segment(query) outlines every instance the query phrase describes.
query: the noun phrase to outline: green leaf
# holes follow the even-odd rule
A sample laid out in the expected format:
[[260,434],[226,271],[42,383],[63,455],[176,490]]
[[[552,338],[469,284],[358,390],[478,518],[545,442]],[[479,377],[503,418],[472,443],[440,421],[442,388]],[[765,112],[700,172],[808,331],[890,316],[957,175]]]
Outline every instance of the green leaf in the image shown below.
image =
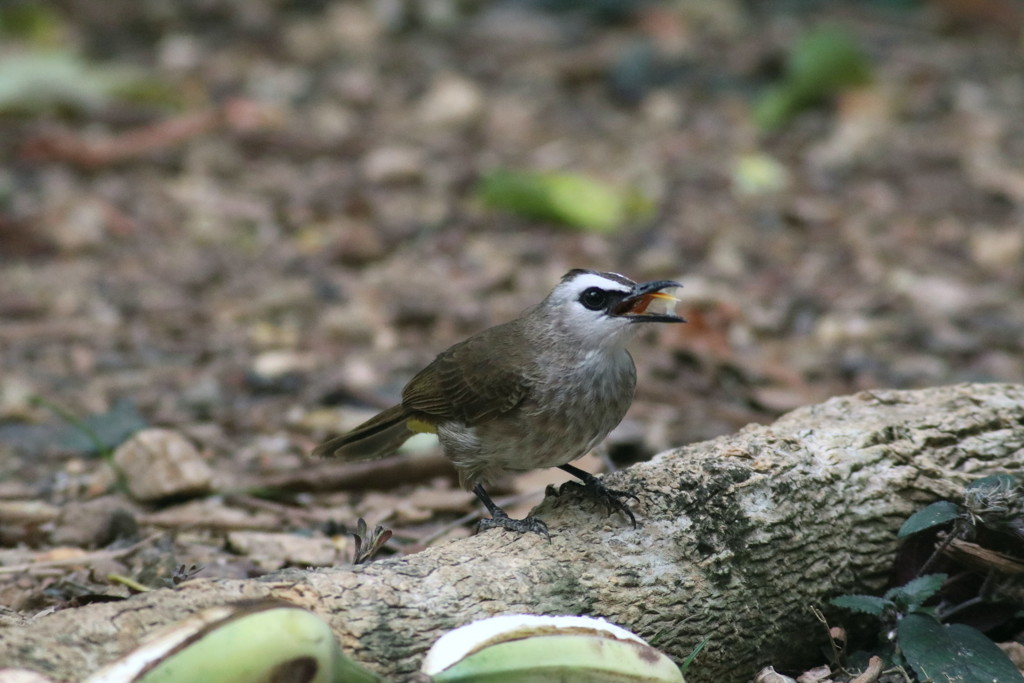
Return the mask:
[[58,13],[51,7],[38,3],[26,2],[28,3],[12,3],[5,7],[0,6],[0,35],[41,45],[57,45],[62,37],[67,41],[66,28]]
[[866,84],[871,78],[871,65],[853,38],[845,30],[835,27],[821,27],[807,34],[794,46],[787,61],[787,68],[783,82],[765,93],[754,106],[753,116],[756,123],[764,130],[772,130],[781,126],[800,111],[842,90]]
[[608,184],[582,175],[567,173],[543,173],[497,170],[484,177],[478,194],[486,205],[505,210],[530,218],[555,221],[579,228],[599,232],[612,232],[631,219],[649,213],[651,209],[650,201],[634,192],[624,191]]
[[764,131],[771,131],[779,128],[803,109],[810,105],[802,99],[799,90],[781,85],[766,90],[754,105],[752,115],[756,124]]
[[1024,678],[1005,654],[982,633],[971,627],[961,624],[944,626],[932,617],[920,614],[909,614],[897,624],[897,637],[899,646],[908,663],[918,675],[919,680],[954,681],[961,683],[1024,683]]
[[102,109],[117,101],[148,102],[165,103],[175,98],[167,96],[168,88],[153,77],[134,67],[121,64],[105,64],[90,62],[74,52],[63,50],[29,50],[19,53],[6,54],[0,61],[0,113],[31,114],[54,110],[68,110],[76,112],[90,112]]
[[893,588],[885,593],[884,598],[892,601],[905,611],[914,611],[940,590],[948,577],[948,574],[928,574],[914,579],[901,586]]
[[748,153],[739,158],[733,168],[732,175],[732,185],[734,190],[738,195],[751,197],[773,193],[785,189],[790,183],[790,174],[786,166],[768,154],[760,153]]
[[949,501],[937,501],[916,512],[904,522],[898,533],[898,537],[902,538],[935,526],[947,523],[954,520],[962,513],[959,506]]
[[684,674],[699,654],[710,641],[710,636],[704,638],[684,659],[682,663],[679,666],[680,671]]
[[1017,478],[1012,475],[1004,473],[986,476],[973,481],[965,487],[965,490],[971,490],[981,488],[1002,488],[1010,490],[1014,489],[1019,483]]
[[856,612],[860,612],[874,616],[882,616],[887,609],[896,607],[892,602],[886,599],[875,596],[865,595],[840,595],[829,601],[834,606]]
[[109,456],[115,448],[137,432],[150,426],[132,401],[120,398],[108,412],[79,418],[54,402],[37,396],[35,402],[51,409],[70,424],[59,433],[59,440],[62,448],[81,453]]

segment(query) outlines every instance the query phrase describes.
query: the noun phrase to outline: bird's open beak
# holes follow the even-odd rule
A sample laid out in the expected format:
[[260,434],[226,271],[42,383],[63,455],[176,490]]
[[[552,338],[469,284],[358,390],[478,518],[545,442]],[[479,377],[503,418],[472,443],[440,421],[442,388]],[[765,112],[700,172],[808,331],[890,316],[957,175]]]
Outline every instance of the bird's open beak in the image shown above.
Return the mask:
[[675,314],[675,306],[679,300],[675,295],[675,291],[683,287],[678,282],[664,280],[638,283],[631,294],[618,303],[611,311],[613,315],[628,318],[632,322],[686,322],[683,318]]

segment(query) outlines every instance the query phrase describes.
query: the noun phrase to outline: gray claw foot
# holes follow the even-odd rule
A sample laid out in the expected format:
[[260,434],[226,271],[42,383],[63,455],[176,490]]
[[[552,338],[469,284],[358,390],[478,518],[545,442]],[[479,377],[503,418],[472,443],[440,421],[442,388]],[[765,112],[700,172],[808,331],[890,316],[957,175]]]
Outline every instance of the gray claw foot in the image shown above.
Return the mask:
[[547,525],[541,520],[535,517],[528,517],[521,519],[512,519],[502,511],[489,518],[484,518],[479,521],[477,525],[478,531],[482,531],[493,528],[502,528],[519,533],[536,533],[542,535],[550,542],[550,536]]

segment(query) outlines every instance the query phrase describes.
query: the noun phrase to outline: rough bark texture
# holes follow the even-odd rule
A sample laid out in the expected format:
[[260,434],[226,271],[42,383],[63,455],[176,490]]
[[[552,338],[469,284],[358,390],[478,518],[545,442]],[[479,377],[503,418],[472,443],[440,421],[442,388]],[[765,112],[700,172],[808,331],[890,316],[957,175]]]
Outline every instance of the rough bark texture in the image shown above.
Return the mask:
[[796,410],[770,426],[751,426],[732,436],[671,451],[610,478],[612,486],[641,492],[638,530],[571,493],[547,500],[536,510],[552,529],[552,540],[492,531],[414,555],[361,566],[311,571],[286,570],[257,580],[198,580],[124,601],[66,610],[0,630],[0,662],[42,670],[60,678],[75,679],[132,648],[148,632],[203,607],[246,598],[275,597],[315,610],[331,623],[345,650],[372,668],[402,681],[410,676],[433,641],[446,630],[485,616],[516,612],[599,615],[632,630],[680,660],[705,636],[710,643],[688,674],[689,681],[745,681],[764,662],[782,665],[814,653],[822,632],[809,610],[837,593],[876,590],[884,584],[897,542],[896,529],[910,513],[936,498],[954,495],[969,479],[999,471],[1021,472],[1024,467],[1024,387],[1015,385],[964,385],[923,390],[867,392]]

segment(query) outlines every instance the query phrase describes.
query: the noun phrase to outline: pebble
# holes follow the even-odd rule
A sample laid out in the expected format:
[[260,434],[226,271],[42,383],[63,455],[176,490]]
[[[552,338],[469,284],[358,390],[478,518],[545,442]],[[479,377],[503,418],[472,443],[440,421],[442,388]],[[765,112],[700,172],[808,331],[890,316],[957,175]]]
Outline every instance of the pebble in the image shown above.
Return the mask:
[[17,376],[12,373],[0,379],[0,420],[30,420],[35,409],[32,398],[40,391],[26,378]]
[[458,126],[473,122],[479,118],[483,111],[484,97],[479,87],[468,79],[452,74],[444,74],[437,78],[418,105],[419,118],[425,125],[438,126]]
[[116,449],[113,458],[114,463],[123,476],[132,497],[140,501],[154,501],[168,498],[203,494],[211,489],[212,471],[193,444],[179,432],[165,429],[147,429],[137,433]]
[[123,500],[117,496],[106,496],[92,500],[67,502],[62,508],[51,536],[51,542],[56,545],[61,545],[90,548],[102,547],[120,538],[132,538],[137,531],[137,524],[134,517]]
[[304,537],[293,534],[251,531],[235,531],[227,535],[228,546],[233,551],[245,555],[259,566],[269,570],[278,569],[286,565],[301,566],[328,566],[337,562],[338,548],[330,539],[321,537]]
[[[46,502],[35,500],[14,500],[10,501],[0,500],[0,543],[0,547],[13,547],[32,542],[38,543],[40,528],[53,522],[59,516],[59,508]],[[0,560],[0,565],[5,564],[4,560]]]
[[292,373],[306,372],[314,366],[314,358],[307,354],[298,353],[288,350],[274,350],[261,353],[254,359],[251,368],[253,372],[269,379]]
[[970,233],[970,252],[974,261],[984,268],[995,271],[1002,270],[1008,270],[1019,264],[1024,253],[1024,235],[1018,228],[997,229],[980,227]]
[[50,237],[60,249],[72,253],[93,249],[102,245],[106,238],[109,211],[103,202],[98,199],[78,196],[52,213],[48,223],[44,223],[50,230]]
[[418,180],[423,175],[424,167],[424,159],[421,151],[415,148],[395,146],[385,146],[373,150],[364,158],[362,168],[367,180],[374,183],[398,183]]

